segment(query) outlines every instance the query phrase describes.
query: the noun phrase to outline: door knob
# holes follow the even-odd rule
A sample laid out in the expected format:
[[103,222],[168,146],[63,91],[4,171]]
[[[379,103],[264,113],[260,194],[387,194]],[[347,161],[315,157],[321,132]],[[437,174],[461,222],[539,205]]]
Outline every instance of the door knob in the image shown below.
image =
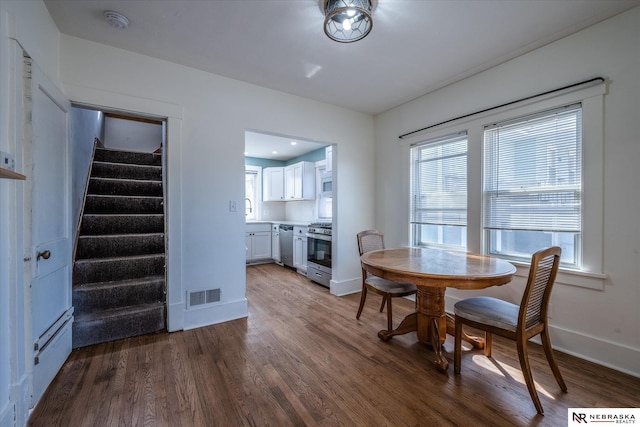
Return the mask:
[[46,251],[38,252],[37,257],[37,261],[39,261],[41,257],[42,258],[46,260],[50,258],[51,254],[50,250],[44,250]]

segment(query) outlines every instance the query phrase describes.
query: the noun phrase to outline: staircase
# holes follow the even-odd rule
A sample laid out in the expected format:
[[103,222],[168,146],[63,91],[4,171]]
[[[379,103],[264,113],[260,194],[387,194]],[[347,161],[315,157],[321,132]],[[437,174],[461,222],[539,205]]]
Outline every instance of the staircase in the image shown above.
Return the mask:
[[94,155],[79,234],[73,272],[73,305],[75,309],[75,320],[73,326],[73,348],[77,348],[154,332],[165,329],[165,261],[164,212],[161,155],[96,148]]

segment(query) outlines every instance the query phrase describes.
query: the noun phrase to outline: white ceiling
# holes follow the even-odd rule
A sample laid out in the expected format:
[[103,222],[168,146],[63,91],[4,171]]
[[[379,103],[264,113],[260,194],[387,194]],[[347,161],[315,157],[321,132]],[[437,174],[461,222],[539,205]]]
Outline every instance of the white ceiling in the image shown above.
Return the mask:
[[316,150],[327,145],[319,143],[292,138],[287,138],[279,136],[253,132],[245,132],[245,156],[277,160],[288,160]]
[[[332,41],[322,32],[324,17],[316,0],[44,0],[57,27],[63,33],[199,69],[261,86],[371,114],[377,114],[542,46],[640,4],[640,0],[379,0],[373,15],[373,29],[367,37],[355,43],[345,44]],[[131,23],[127,29],[119,30],[109,26],[102,15],[105,10],[115,10],[127,16]]]

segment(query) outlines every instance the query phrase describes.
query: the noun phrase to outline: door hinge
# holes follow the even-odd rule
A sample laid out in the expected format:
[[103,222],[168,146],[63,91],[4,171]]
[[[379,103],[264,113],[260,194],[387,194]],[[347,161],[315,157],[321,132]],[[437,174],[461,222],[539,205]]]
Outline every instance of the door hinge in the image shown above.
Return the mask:
[[23,259],[24,262],[28,262],[32,260],[33,259],[29,256],[25,257]]
[[39,357],[37,356],[35,357],[34,358],[34,365],[38,365],[39,363]]

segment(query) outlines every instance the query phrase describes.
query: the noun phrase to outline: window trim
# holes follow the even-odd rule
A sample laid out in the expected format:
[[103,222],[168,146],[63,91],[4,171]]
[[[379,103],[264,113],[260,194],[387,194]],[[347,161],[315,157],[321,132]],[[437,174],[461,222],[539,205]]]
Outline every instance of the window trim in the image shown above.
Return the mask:
[[[468,170],[467,207],[467,251],[478,253],[485,253],[485,240],[482,223],[483,133],[486,125],[536,113],[576,103],[582,103],[583,184],[582,270],[561,268],[557,279],[557,283],[599,290],[603,290],[606,277],[603,264],[604,244],[604,96],[607,92],[607,83],[603,82],[592,86],[534,98],[488,112],[480,113],[435,127],[402,140],[407,164],[410,164],[410,147],[422,141],[435,139],[453,133],[466,131],[468,140],[467,163]],[[518,269],[517,276],[527,276],[528,264],[511,261]],[[410,211],[410,189],[406,200]],[[409,240],[411,237],[411,226],[408,222]],[[407,170],[406,179],[411,180],[410,172]]]

